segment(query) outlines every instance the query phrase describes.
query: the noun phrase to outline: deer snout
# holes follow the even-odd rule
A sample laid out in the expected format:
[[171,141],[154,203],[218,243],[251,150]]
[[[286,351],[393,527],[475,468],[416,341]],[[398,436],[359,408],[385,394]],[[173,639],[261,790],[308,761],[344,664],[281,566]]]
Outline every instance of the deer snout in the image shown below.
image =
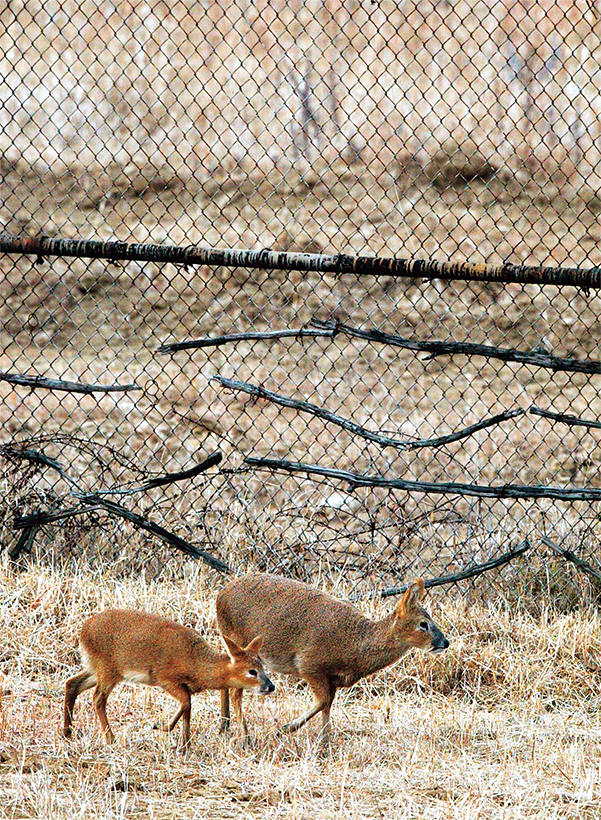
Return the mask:
[[265,680],[261,684],[259,688],[259,693],[263,695],[272,693],[275,689],[275,686],[269,678],[265,675]]
[[431,643],[430,651],[435,654],[439,653],[445,650],[449,647],[450,643],[448,639],[444,635],[438,631],[438,635],[433,636]]

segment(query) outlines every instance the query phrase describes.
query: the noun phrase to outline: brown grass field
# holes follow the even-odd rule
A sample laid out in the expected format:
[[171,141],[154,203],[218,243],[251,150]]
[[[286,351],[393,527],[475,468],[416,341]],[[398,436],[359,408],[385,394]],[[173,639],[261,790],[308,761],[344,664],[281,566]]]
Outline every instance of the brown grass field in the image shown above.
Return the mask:
[[[110,749],[102,742],[88,692],[77,701],[74,740],[66,742],[59,736],[64,680],[77,669],[76,635],[84,619],[101,607],[126,606],[164,613],[198,629],[213,643],[218,642],[214,613],[215,585],[198,570],[179,582],[110,581],[98,571],[33,567],[17,575],[2,563],[0,591],[2,696],[0,703],[0,816],[8,818],[291,818],[454,818],[458,820],[526,818],[597,819],[601,812],[600,640],[598,612],[586,609],[568,614],[545,613],[538,619],[503,605],[468,605],[439,593],[428,597],[428,608],[452,642],[449,651],[436,658],[413,653],[392,667],[338,695],[333,711],[333,747],[329,760],[320,757],[316,722],[293,736],[280,735],[277,728],[306,708],[310,693],[287,679],[275,677],[276,691],[270,698],[247,697],[247,712],[255,743],[251,749],[243,748],[235,727],[230,738],[218,735],[218,693],[196,695],[193,704],[191,750],[185,758],[177,747],[179,734],[169,737],[150,728],[157,717],[172,711],[174,702],[154,689],[121,685],[109,701],[109,714],[117,739]],[[364,610],[376,617],[391,608],[391,603],[371,605]]]

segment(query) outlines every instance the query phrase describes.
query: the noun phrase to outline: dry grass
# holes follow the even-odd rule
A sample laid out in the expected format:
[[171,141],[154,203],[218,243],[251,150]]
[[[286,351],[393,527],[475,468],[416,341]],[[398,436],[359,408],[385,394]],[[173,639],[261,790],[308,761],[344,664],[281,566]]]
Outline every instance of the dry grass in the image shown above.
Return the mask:
[[[64,681],[76,668],[75,636],[84,618],[100,607],[124,605],[165,613],[198,628],[215,642],[214,599],[216,589],[203,574],[192,574],[184,582],[145,583],[141,580],[109,581],[86,570],[63,572],[35,567],[17,576],[2,565],[0,589],[3,689],[0,717],[0,817],[89,818],[155,817],[384,818],[597,818],[601,812],[600,663],[599,615],[592,611],[563,615],[548,613],[539,619],[500,607],[472,606],[440,597],[431,602],[434,615],[452,640],[450,652],[436,659],[412,654],[399,664],[339,695],[334,710],[335,731],[332,757],[325,762],[318,755],[315,724],[291,737],[278,735],[278,726],[304,709],[310,695],[282,678],[272,698],[248,698],[249,719],[257,740],[253,750],[242,749],[236,732],[227,739],[217,734],[218,697],[214,694],[196,696],[193,706],[193,744],[187,759],[174,748],[176,741],[149,728],[160,712],[173,709],[169,699],[149,688],[118,687],[108,707],[118,739],[112,749],[103,746],[87,694],[77,703],[75,738],[69,745],[57,735]],[[377,616],[391,605],[373,605],[366,610]]]

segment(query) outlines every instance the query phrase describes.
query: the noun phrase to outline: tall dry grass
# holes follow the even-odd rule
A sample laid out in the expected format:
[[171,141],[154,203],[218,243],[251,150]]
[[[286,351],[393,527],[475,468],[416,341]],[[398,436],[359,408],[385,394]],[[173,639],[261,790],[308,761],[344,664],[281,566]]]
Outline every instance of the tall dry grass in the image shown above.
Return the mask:
[[[333,712],[335,727],[332,755],[327,761],[320,758],[315,724],[292,736],[281,735],[277,728],[306,707],[310,693],[284,678],[277,679],[277,692],[270,698],[248,697],[248,717],[256,740],[253,749],[242,748],[236,729],[229,739],[218,735],[218,698],[213,692],[194,698],[192,751],[184,758],[175,748],[175,740],[150,729],[160,712],[173,710],[172,701],[154,690],[122,686],[112,695],[109,710],[118,741],[109,749],[102,743],[88,694],[77,702],[74,740],[67,744],[58,734],[64,680],[77,669],[76,634],[84,618],[103,606],[132,606],[167,614],[198,628],[211,642],[218,642],[214,614],[215,584],[200,571],[179,582],[146,582],[141,578],[116,581],[82,568],[63,571],[36,566],[16,575],[4,563],[0,568],[0,592],[2,696],[0,708],[0,817],[171,818],[446,818],[567,818],[593,820],[601,812],[600,639],[598,614],[591,610],[561,614],[546,611],[539,619],[501,604],[472,606],[437,595],[428,605],[451,640],[451,650],[436,659],[412,653],[393,667],[338,695]],[[379,617],[390,605],[373,603],[364,611]]]

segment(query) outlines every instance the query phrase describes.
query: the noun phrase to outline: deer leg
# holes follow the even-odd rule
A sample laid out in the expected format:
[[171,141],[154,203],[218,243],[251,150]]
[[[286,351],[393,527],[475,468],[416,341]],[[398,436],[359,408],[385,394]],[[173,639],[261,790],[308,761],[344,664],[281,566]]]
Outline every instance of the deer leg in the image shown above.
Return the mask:
[[168,682],[158,682],[158,685],[168,694],[180,702],[180,707],[171,720],[168,726],[167,730],[171,732],[175,727],[180,719],[183,718],[183,728],[182,732],[184,749],[188,748],[190,741],[191,698],[189,689],[183,684],[179,684]]
[[244,744],[247,745],[249,740],[249,735],[246,721],[243,714],[242,705],[243,694],[244,690],[241,688],[236,688],[231,690],[231,695],[232,705],[236,718],[240,725],[242,738]]
[[329,682],[330,694],[322,710],[322,731],[326,737],[328,736],[330,723],[330,711],[337,689],[330,680]]
[[221,710],[220,733],[229,731],[231,722],[230,715],[230,703],[229,690],[225,689],[221,691]]
[[312,708],[304,715],[294,720],[283,728],[288,731],[294,732],[304,725],[312,718],[320,712],[322,712],[322,730],[326,739],[328,736],[328,729],[330,717],[330,709],[336,692],[336,688],[327,677],[319,676],[321,677],[304,677],[307,683],[311,689],[315,698],[316,702]]
[[80,673],[68,679],[65,685],[64,713],[63,718],[63,734],[65,738],[70,738],[72,734],[72,727],[74,706],[78,695],[94,686],[97,681],[93,672],[89,670],[85,670]]
[[94,707],[104,733],[107,743],[113,743],[114,736],[109,724],[106,712],[106,706],[108,698],[117,681],[106,684],[97,683],[93,697]]
[[335,685],[329,680],[330,690],[330,695],[328,700],[322,711],[322,725],[321,736],[322,750],[326,755],[329,751],[330,745],[330,711],[337,689]]
[[153,725],[153,729],[158,729],[165,732],[172,732],[175,727],[184,713],[185,710],[183,705],[180,705],[180,707],[170,720],[166,721],[161,721]]

